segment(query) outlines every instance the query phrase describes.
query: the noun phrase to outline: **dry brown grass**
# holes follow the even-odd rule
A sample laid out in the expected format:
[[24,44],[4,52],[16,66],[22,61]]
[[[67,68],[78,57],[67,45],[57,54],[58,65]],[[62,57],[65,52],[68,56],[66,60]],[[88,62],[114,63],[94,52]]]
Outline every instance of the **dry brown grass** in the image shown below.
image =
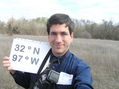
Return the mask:
[[[85,61],[91,66],[92,70],[91,70],[94,81],[93,85],[95,89],[119,89],[119,64],[118,66],[119,60],[119,41],[103,40],[85,39],[74,39],[74,41],[71,45],[71,46],[70,50],[77,56]],[[43,36],[8,36],[0,35],[0,64],[1,62],[0,67],[0,89],[24,89],[17,85],[16,85],[8,71],[7,72],[5,68],[3,68],[2,63],[2,58],[5,56],[9,56],[10,50],[10,48],[12,44],[12,39],[16,37],[32,39],[33,40],[43,41],[47,41],[47,37]]]

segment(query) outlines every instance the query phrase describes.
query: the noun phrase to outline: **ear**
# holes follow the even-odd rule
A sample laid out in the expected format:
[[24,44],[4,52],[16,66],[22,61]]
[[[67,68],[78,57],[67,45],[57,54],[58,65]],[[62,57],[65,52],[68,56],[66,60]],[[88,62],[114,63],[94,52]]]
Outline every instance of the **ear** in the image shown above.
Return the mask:
[[50,37],[48,33],[47,39],[48,37],[48,43],[49,41],[49,37]]
[[73,42],[74,37],[74,33],[72,31],[71,36],[71,41],[69,42]]

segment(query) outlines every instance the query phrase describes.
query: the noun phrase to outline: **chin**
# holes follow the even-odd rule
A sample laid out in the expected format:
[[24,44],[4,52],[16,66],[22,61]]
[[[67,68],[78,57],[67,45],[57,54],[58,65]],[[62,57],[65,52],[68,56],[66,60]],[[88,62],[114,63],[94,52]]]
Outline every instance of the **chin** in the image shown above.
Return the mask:
[[65,52],[66,51],[60,50],[55,50],[54,52],[59,55],[62,56]]
[[55,53],[60,54],[64,53],[63,52],[59,50],[56,50]]

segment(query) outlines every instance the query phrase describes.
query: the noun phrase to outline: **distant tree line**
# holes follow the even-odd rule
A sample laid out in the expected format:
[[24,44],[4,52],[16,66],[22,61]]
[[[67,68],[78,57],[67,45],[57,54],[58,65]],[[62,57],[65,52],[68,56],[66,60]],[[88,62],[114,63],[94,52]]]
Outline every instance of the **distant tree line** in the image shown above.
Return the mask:
[[[79,38],[96,39],[104,39],[115,40],[119,40],[119,23],[115,24],[114,24],[112,20],[108,21],[102,20],[102,23],[99,24],[92,21],[87,20],[83,20],[71,19],[74,21],[75,25],[74,34],[75,34],[75,38]],[[17,20],[16,21],[13,17],[9,19],[7,23],[0,21],[0,34],[7,34],[11,35],[11,36],[15,34],[24,35],[47,35],[46,28],[46,23],[48,19],[49,18],[43,17],[39,17],[35,19],[31,19],[27,20],[28,19],[22,18]]]

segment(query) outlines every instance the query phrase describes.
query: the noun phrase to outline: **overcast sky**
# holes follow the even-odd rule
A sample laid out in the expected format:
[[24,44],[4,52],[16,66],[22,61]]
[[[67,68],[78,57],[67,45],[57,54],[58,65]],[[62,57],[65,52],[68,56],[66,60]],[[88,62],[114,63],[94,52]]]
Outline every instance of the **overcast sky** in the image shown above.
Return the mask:
[[5,22],[8,21],[9,18],[13,16],[15,19],[19,19],[23,17],[27,19],[30,19],[40,17],[47,17],[49,18],[52,14],[57,13],[63,13],[67,14],[72,18],[80,20],[83,19],[93,21],[99,23],[101,23],[103,19],[107,21],[111,20],[115,23],[118,23],[119,21],[119,0],[0,0],[0,20]]

